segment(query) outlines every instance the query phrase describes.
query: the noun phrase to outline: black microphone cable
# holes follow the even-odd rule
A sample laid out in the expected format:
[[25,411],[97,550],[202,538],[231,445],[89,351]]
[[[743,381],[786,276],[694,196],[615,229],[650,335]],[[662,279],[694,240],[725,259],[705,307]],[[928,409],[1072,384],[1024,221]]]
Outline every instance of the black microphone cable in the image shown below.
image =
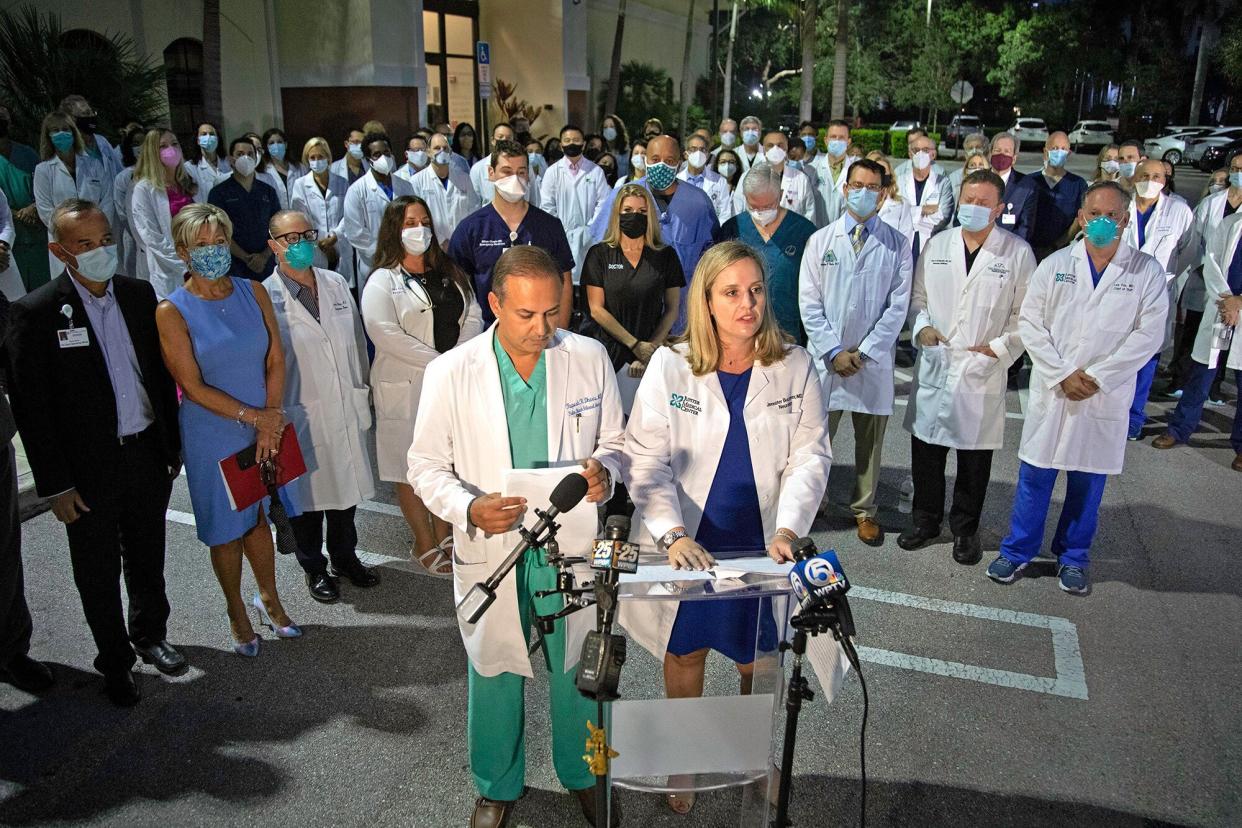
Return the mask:
[[860,733],[860,778],[861,782],[860,803],[860,828],[865,828],[866,820],[867,781],[865,739],[869,713],[869,699],[867,687],[858,655],[848,636],[843,636],[840,640],[850,662],[855,669],[859,680],[863,698],[863,712]]

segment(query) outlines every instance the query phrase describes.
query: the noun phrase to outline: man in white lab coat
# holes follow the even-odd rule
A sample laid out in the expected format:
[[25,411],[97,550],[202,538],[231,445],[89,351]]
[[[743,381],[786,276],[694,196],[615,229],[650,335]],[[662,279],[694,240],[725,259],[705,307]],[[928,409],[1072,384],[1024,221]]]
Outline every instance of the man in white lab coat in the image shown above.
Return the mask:
[[350,185],[345,198],[341,232],[353,249],[355,258],[354,267],[357,291],[360,295],[370,274],[378,238],[378,233],[383,213],[394,197],[414,194],[410,183],[393,175],[395,164],[388,137],[381,133],[369,133],[363,140],[364,154],[370,165],[367,173]]
[[343,178],[351,185],[364,176],[369,169],[369,165],[363,144],[365,135],[362,130],[354,128],[348,131],[342,143],[344,154],[330,165],[330,172]]
[[870,159],[860,159],[851,166],[843,191],[847,209],[842,218],[812,235],[803,254],[799,282],[801,314],[810,353],[815,357],[828,402],[830,433],[834,439],[844,411],[851,412],[855,441],[856,478],[851,505],[861,541],[873,546],[883,543],[883,531],[875,519],[883,437],[894,401],[894,348],[908,309],[913,265],[910,249],[901,233],[878,219],[878,210],[890,181],[884,168]]
[[986,574],[998,583],[1011,584],[1042,548],[1045,522],[1056,479],[1061,469],[1068,473],[1065,500],[1051,550],[1058,559],[1059,587],[1075,595],[1089,592],[1089,551],[1098,523],[1098,511],[1108,475],[1122,472],[1126,442],[1127,414],[1138,370],[1161,344],[1168,304],[1164,269],[1156,260],[1121,241],[1130,218],[1128,193],[1116,182],[1096,182],[1088,190],[1078,217],[1086,238],[1045,258],[1032,276],[1020,315],[1019,333],[1034,366],[1030,384],[1030,397],[1019,450],[1020,467],[1009,532]]
[[711,201],[716,213],[718,221],[722,225],[735,214],[734,202],[727,181],[718,173],[708,168],[707,139],[695,133],[685,141],[685,166],[677,173],[677,178],[695,186],[704,191]]
[[480,206],[477,195],[468,175],[452,164],[452,152],[449,140],[437,132],[430,140],[431,163],[413,178],[412,184],[415,195],[423,199],[429,206],[437,237],[447,244],[458,224]]
[[825,226],[839,219],[846,208],[842,194],[849,167],[854,159],[846,153],[850,143],[850,129],[848,123],[841,119],[834,119],[828,123],[825,139],[826,152],[818,153],[814,156],[812,163],[818,173],[817,204],[817,226]]
[[[469,175],[481,204],[491,203],[492,197],[492,188],[488,188],[485,195],[485,181],[489,186],[488,171],[491,161],[490,152],[485,155],[471,167]],[[514,141],[514,133],[511,125],[506,121],[502,121],[493,127],[491,143],[489,149],[500,141]]]
[[567,125],[559,132],[564,156],[549,167],[541,185],[540,203],[546,212],[561,220],[575,262],[572,272],[572,279],[575,286],[579,283],[582,265],[593,242],[590,230],[590,224],[601,202],[611,191],[603,172],[596,164],[583,156],[585,137],[581,129],[573,125]]
[[935,233],[947,226],[954,213],[954,196],[948,176],[937,171],[934,165],[937,150],[935,144],[925,133],[910,141],[910,163],[904,170],[900,166],[896,174],[898,190],[903,200],[912,207],[915,233],[912,252],[915,260],[919,255],[921,248]]
[[[764,136],[763,143],[764,159],[782,179],[780,207],[795,212],[814,223],[816,214],[814,189],[810,178],[801,170],[789,167],[786,161],[788,150],[788,140],[784,133],[777,131],[771,131]],[[733,193],[734,215],[743,212],[747,209],[742,183],[749,171],[749,167]]]
[[[409,481],[428,508],[454,526],[454,595],[457,602],[496,568],[520,539],[515,531],[530,507],[546,505],[503,495],[505,473],[511,469],[563,466],[568,474],[578,470],[590,484],[584,509],[607,500],[619,475],[623,440],[621,406],[613,367],[602,344],[555,327],[563,294],[561,269],[542,248],[522,244],[509,249],[496,261],[488,301],[498,322],[485,332],[428,364],[419,407],[435,413],[417,418],[408,458]],[[533,615],[552,613],[564,605],[561,596],[535,597],[536,591],[556,589],[556,569],[548,565],[542,548],[528,551],[496,589],[496,601],[475,625],[458,619],[469,661],[468,734],[471,769],[479,792],[471,825],[501,826],[524,789],[525,771],[523,687],[533,674],[527,646]],[[576,690],[573,671],[566,659],[577,630],[593,625],[593,618],[579,613],[555,622],[553,633],[543,635],[546,667],[549,671],[554,766],[561,784],[575,793],[586,817],[594,825],[594,779],[581,757],[588,719],[595,720],[596,706]]]
[[983,555],[977,533],[989,482],[993,450],[1002,448],[1005,424],[1006,370],[1023,354],[1018,332],[1019,313],[1030,276],[1036,265],[1032,249],[1020,238],[996,225],[1003,210],[1003,183],[997,174],[983,170],[970,174],[963,183],[958,216],[960,225],[939,233],[928,242],[915,267],[910,307],[912,337],[920,349],[904,425],[911,433],[911,468],[914,485],[912,527],[897,538],[900,548],[916,550],[938,537],[944,515],[946,462],[949,450],[956,449],[957,470],[949,519],[953,540],[953,560],[965,565],[977,564]]

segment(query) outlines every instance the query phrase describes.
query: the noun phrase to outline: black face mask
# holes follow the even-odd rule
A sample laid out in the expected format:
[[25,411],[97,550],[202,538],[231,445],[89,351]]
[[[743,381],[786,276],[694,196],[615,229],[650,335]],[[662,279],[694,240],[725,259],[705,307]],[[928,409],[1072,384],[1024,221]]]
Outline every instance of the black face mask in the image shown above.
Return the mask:
[[0,119],[0,139],[8,137],[10,127],[10,123],[6,120]]
[[641,238],[646,234],[648,221],[648,215],[641,213],[628,213],[620,215],[619,224],[622,233],[627,237],[633,239]]
[[562,144],[562,150],[565,156],[572,158],[578,158],[583,152],[583,145],[579,144]]
[[96,133],[97,129],[97,118],[94,116],[77,119],[77,124],[80,131],[87,135],[92,135]]

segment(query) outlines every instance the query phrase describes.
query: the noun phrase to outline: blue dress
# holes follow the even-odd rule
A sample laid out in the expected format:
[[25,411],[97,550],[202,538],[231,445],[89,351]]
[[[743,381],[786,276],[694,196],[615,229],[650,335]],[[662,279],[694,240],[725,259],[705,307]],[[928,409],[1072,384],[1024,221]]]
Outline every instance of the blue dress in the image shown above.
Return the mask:
[[[729,409],[730,421],[719,464],[709,492],[695,540],[718,560],[755,555],[766,547],[744,416],[744,407],[752,370],[738,374],[716,371]],[[667,648],[673,655],[685,655],[704,648],[714,649],[738,663],[745,664],[755,660],[756,628],[760,612],[764,615],[761,646],[766,650],[775,649],[776,631],[769,599],[720,599],[681,602]]]
[[[204,383],[223,391],[251,408],[263,408],[266,403],[265,360],[269,342],[263,316],[249,280],[232,277],[233,293],[221,300],[205,300],[180,287],[168,299],[179,310],[187,326],[196,360]],[[217,415],[184,397],[179,412],[184,467],[199,539],[209,547],[235,541],[256,525],[260,503],[237,512],[231,507],[218,462],[256,442],[254,428]],[[299,513],[287,489],[281,488],[282,500],[290,516]]]

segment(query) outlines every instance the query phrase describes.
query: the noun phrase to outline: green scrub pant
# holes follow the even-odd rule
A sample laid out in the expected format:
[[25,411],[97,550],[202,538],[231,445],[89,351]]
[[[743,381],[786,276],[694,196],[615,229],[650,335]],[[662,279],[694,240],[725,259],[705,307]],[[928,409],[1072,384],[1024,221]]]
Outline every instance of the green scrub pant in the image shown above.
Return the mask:
[[[468,673],[468,737],[471,769],[479,795],[495,801],[512,801],[521,797],[525,782],[525,754],[524,677],[510,672],[487,678],[470,666]],[[583,759],[588,733],[586,725],[588,719],[598,725],[596,703],[582,695],[575,686],[575,670],[564,671],[565,639],[565,619],[558,619],[551,635],[545,636],[545,665],[549,672],[554,765],[559,782],[570,791],[594,786],[595,780]],[[546,564],[543,550],[528,551],[514,569],[521,626],[528,643],[534,612],[551,613],[563,607],[563,596],[534,597],[535,591],[556,589],[556,569]]]

